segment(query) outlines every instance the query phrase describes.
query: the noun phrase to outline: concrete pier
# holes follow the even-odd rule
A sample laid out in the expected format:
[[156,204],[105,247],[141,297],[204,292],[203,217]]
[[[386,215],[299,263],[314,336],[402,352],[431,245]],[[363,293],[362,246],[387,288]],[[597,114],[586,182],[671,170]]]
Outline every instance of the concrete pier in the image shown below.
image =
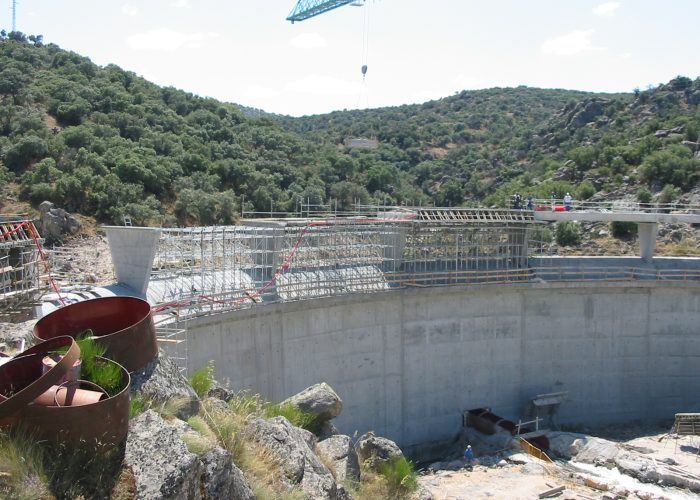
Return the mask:
[[451,439],[460,429],[462,410],[490,405],[497,414],[516,420],[523,415],[529,398],[540,393],[569,391],[569,400],[561,407],[559,422],[592,425],[641,419],[671,418],[677,412],[700,412],[700,335],[700,283],[635,282],[527,283],[504,286],[475,286],[410,289],[277,304],[190,320],[188,327],[188,369],[198,369],[213,359],[218,378],[232,389],[250,389],[278,402],[314,383],[325,381],[332,385],[344,401],[344,411],[335,424],[346,434],[373,430],[396,441],[407,451],[425,450],[429,444]]

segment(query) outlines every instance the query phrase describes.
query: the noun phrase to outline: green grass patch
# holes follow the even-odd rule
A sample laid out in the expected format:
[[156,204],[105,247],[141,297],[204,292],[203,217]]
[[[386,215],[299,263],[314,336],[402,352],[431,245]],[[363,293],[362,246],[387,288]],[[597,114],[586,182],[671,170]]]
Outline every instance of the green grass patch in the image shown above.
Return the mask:
[[201,398],[205,397],[214,384],[215,376],[215,371],[213,363],[210,363],[196,371],[189,377],[189,381],[197,395]]

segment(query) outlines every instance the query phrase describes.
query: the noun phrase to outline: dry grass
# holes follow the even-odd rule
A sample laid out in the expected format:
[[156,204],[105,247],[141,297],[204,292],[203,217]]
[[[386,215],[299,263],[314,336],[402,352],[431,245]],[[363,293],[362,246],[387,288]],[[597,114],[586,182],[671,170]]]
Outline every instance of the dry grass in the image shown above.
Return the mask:
[[662,244],[657,247],[656,255],[665,256],[671,256],[678,257],[689,256],[696,257],[700,256],[700,248],[697,241],[691,238],[684,238],[678,243]]
[[22,434],[18,434],[11,436],[0,434],[0,497],[5,498],[28,499],[45,499],[54,498],[49,490],[47,475],[42,464],[43,456],[33,440],[28,438]]

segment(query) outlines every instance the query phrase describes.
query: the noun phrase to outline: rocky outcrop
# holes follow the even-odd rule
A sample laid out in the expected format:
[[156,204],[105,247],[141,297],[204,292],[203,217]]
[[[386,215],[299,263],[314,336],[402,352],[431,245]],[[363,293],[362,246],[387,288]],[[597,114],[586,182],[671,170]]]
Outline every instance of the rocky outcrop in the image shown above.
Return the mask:
[[352,440],[349,436],[341,435],[336,435],[318,443],[317,450],[333,462],[333,470],[335,478],[339,483],[348,480],[356,482],[360,480],[360,471],[358,458]]
[[298,486],[310,497],[316,499],[339,499],[340,495],[335,481],[331,473],[314,452],[316,438],[308,431],[295,427],[285,417],[276,417],[268,420],[258,419],[251,422],[246,429],[246,436],[273,453],[279,459],[285,475],[284,481],[291,487]]
[[376,436],[373,432],[370,431],[360,437],[355,447],[360,465],[371,470],[377,470],[380,465],[390,461],[399,459],[403,457],[403,453],[399,447],[392,441],[386,438]]
[[171,422],[165,422],[156,412],[149,410],[131,421],[125,454],[124,465],[129,468],[134,478],[136,499],[157,499],[178,498],[199,499],[203,500],[225,498],[250,500],[254,498],[251,488],[240,469],[236,466],[229,452],[219,447],[214,447],[200,457],[189,451],[183,439],[183,434],[194,432],[192,428],[184,422],[175,419]]
[[37,228],[42,236],[50,241],[61,241],[65,235],[72,235],[78,233],[82,228],[82,224],[75,218],[63,209],[55,208],[53,203],[44,200],[39,206],[40,215],[36,223]]
[[203,498],[208,499],[225,499],[252,500],[254,496],[250,486],[244,476],[242,472],[233,462],[231,454],[225,450],[217,447],[203,455],[200,459],[202,464],[201,485]]
[[283,405],[288,404],[296,407],[306,413],[314,415],[318,424],[321,424],[340,415],[342,411],[342,400],[328,384],[324,383],[316,384],[289,398],[281,403]]
[[132,471],[136,489],[135,499],[196,498],[200,498],[199,481],[202,471],[202,465],[195,454],[189,452],[176,428],[168,425],[156,412],[149,410],[130,421],[124,464]]
[[587,124],[596,120],[599,116],[603,114],[606,105],[610,102],[608,99],[600,98],[592,98],[580,102],[566,115],[565,128],[579,128]]
[[139,394],[146,398],[155,402],[164,403],[170,401],[177,400],[177,416],[184,420],[198,413],[200,403],[199,398],[173,361],[161,350],[157,357],[141,370],[131,374],[131,396]]

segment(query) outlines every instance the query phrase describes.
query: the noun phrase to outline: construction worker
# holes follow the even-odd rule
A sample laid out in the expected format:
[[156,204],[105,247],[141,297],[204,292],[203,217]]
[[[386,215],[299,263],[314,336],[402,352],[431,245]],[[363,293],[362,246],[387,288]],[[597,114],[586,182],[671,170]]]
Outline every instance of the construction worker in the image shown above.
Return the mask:
[[468,445],[464,452],[464,460],[466,464],[466,468],[471,471],[473,468],[474,456],[473,451],[471,445]]

